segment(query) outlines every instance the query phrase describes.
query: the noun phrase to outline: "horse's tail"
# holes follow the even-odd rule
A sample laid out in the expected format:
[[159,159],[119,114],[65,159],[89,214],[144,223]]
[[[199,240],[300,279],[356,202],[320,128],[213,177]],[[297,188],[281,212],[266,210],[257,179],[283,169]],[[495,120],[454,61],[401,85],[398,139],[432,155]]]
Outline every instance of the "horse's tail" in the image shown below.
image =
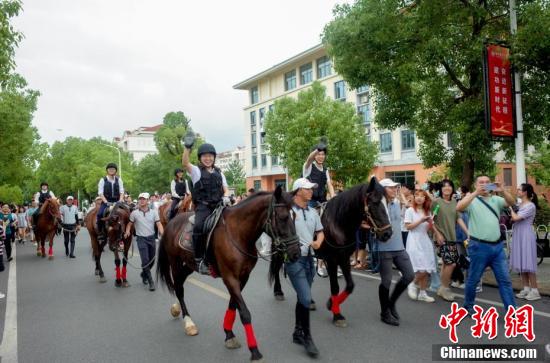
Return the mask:
[[169,243],[165,232],[162,236],[159,244],[157,260],[157,282],[160,278],[161,283],[162,281],[168,289],[170,293],[175,294],[175,286],[172,278],[170,262],[166,248],[166,244]]
[[281,257],[279,253],[274,253],[271,257],[268,276],[269,285],[271,286],[275,280],[276,276],[278,275],[281,268],[284,262],[282,256]]

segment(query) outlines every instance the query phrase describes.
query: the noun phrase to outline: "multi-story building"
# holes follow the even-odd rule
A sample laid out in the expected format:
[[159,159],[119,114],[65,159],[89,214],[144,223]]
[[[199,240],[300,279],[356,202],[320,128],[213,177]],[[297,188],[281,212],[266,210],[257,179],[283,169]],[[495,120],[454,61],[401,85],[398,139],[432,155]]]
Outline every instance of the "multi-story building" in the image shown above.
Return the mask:
[[226,151],[218,153],[216,159],[216,164],[222,171],[226,171],[230,163],[234,161],[238,161],[244,168],[245,164],[245,146],[237,146],[235,150]]
[[138,162],[142,160],[146,155],[158,153],[154,140],[155,133],[159,130],[162,125],[157,125],[150,127],[140,127],[134,130],[125,130],[122,137],[115,137],[114,140],[121,149],[130,153],[135,161]]
[[[285,186],[288,178],[278,159],[269,155],[264,140],[265,133],[263,127],[265,116],[273,106],[274,101],[283,97],[297,97],[299,92],[308,89],[313,81],[318,81],[327,89],[327,95],[337,100],[353,103],[362,118],[367,139],[379,142],[379,153],[378,160],[372,173],[379,178],[389,177],[398,182],[410,185],[426,182],[437,169],[425,169],[418,156],[419,142],[413,129],[401,128],[390,130],[379,128],[373,123],[375,109],[368,85],[355,89],[350,89],[342,77],[334,71],[331,60],[327,55],[324,45],[320,44],[271,67],[235,85],[233,89],[246,90],[249,94],[249,104],[244,108],[245,136],[245,169],[247,177],[247,188],[253,187],[256,189],[271,190],[280,184]],[[503,163],[497,158],[500,172],[499,176],[504,185],[515,188],[515,164]],[[444,147],[449,147],[450,139],[448,135],[442,139]]]

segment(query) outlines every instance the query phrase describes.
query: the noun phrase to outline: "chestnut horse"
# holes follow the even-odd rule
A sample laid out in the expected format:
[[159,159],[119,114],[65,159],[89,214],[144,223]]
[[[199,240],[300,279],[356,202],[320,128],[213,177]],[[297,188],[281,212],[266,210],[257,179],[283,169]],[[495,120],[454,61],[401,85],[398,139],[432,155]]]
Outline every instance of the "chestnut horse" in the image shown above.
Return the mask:
[[58,201],[52,198],[48,198],[44,203],[40,209],[36,224],[34,231],[37,244],[37,256],[45,258],[46,257],[45,244],[46,239],[49,240],[49,244],[48,259],[54,259],[53,248],[53,242],[58,226],[61,222],[60,207]]
[[[223,321],[223,328],[226,335],[225,346],[229,349],[239,348],[240,344],[233,333],[233,326],[238,308],[245,331],[252,362],[263,359],[258,347],[251,322],[251,315],[242,296],[242,292],[257,261],[257,251],[255,242],[264,231],[273,239],[272,251],[276,254],[282,255],[281,259],[297,260],[300,254],[299,242],[291,213],[292,197],[278,186],[274,193],[262,192],[257,193],[237,205],[227,208],[222,212],[222,216],[214,228],[207,254],[213,270],[220,275],[230,294],[230,302]],[[198,334],[198,329],[191,319],[184,301],[184,281],[196,269],[193,253],[190,249],[188,221],[192,213],[184,213],[176,216],[167,226],[161,240],[158,255],[157,274],[171,292],[177,296],[180,306],[186,332],[189,336]],[[171,308],[174,314],[179,313],[176,305]]]
[[[103,283],[107,281],[101,266],[101,255],[106,244],[109,242],[109,249],[114,252],[115,256],[116,275],[115,286],[120,287],[127,287],[129,285],[126,279],[126,267],[128,256],[128,251],[131,245],[132,236],[127,239],[124,238],[124,229],[128,222],[129,218],[129,207],[121,205],[117,203],[108,217],[102,219],[106,221],[107,235],[107,239],[100,242],[98,238],[99,233],[96,220],[99,207],[94,207],[87,215],[85,220],[86,226],[90,236],[92,249],[95,262],[95,275],[99,277],[99,282]],[[120,264],[119,251],[124,253],[123,268],[120,270]],[[121,248],[121,241],[125,247]]]
[[[171,202],[167,202],[159,207],[159,213],[160,221],[164,228],[168,224],[171,204]],[[184,199],[178,204],[177,211],[176,215],[185,212],[191,211],[192,203],[192,199],[190,195],[186,195]]]

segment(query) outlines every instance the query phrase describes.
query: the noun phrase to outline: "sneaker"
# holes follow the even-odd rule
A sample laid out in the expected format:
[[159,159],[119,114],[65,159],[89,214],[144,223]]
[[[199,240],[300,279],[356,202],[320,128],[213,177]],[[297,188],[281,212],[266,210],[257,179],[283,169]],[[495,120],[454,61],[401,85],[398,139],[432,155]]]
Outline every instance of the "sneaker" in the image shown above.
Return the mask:
[[319,267],[318,269],[318,273],[320,277],[328,277],[328,273],[326,267]]
[[462,289],[466,288],[465,287],[465,284],[463,283],[458,282],[460,281],[455,281],[451,283],[451,287]]
[[476,287],[476,293],[481,293],[483,291],[482,287],[482,283],[480,282]]
[[528,294],[525,297],[526,300],[531,301],[537,300],[541,299],[540,292],[539,294],[538,290],[530,290]]
[[4,294],[0,292],[0,299],[1,299],[5,298],[5,294]]
[[451,293],[450,288],[440,287],[437,292],[437,295],[441,297],[443,299],[450,302],[454,301],[454,296],[452,292]]
[[413,282],[408,285],[408,295],[410,299],[414,300],[418,300],[419,291],[414,282]]
[[418,296],[417,300],[420,301],[431,303],[432,303],[436,300],[428,295],[427,295],[426,291],[420,291],[420,292],[418,295]]
[[522,290],[517,294],[515,296],[520,299],[525,299],[528,294],[529,294],[530,290],[525,288]]
[[342,277],[343,275],[343,274],[340,268],[338,268],[337,273],[337,277]]

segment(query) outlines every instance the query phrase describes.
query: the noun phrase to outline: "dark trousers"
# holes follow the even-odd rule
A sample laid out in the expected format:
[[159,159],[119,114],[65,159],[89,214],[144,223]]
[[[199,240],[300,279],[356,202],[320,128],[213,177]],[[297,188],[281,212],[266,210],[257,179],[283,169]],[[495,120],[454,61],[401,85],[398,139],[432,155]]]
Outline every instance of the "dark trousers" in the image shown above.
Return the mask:
[[[74,255],[75,242],[76,234],[76,226],[75,224],[69,225],[64,223],[63,228],[64,242],[66,253],[67,254]],[[70,251],[69,248],[69,241],[70,243]]]
[[177,213],[177,206],[181,199],[173,197],[172,196],[172,201],[170,210],[169,219],[172,219]]
[[401,231],[403,243],[403,244],[406,249],[406,243],[408,235],[409,232],[407,231]]
[[149,271],[153,267],[154,263],[153,261],[155,257],[156,253],[155,238],[155,234],[147,237],[141,236],[137,236],[137,244],[141,259],[142,267],[145,271]]
[[5,243],[6,258],[11,258],[12,250],[12,243],[15,239],[15,234],[13,233],[9,233],[11,234],[6,234]]
[[[382,307],[382,313],[387,308],[395,305],[396,302],[399,297],[405,290],[410,282],[413,281],[415,275],[412,266],[408,253],[404,250],[400,251],[379,251],[380,263],[380,271],[381,283],[379,287],[379,296]],[[395,286],[393,292],[389,294],[392,278],[392,265],[393,263],[402,274],[402,276]]]
[[203,231],[205,222],[208,216],[212,213],[216,206],[212,206],[202,204],[198,204],[195,210],[195,223],[193,231],[193,245],[195,253],[195,258],[204,258],[205,250],[205,236]]

